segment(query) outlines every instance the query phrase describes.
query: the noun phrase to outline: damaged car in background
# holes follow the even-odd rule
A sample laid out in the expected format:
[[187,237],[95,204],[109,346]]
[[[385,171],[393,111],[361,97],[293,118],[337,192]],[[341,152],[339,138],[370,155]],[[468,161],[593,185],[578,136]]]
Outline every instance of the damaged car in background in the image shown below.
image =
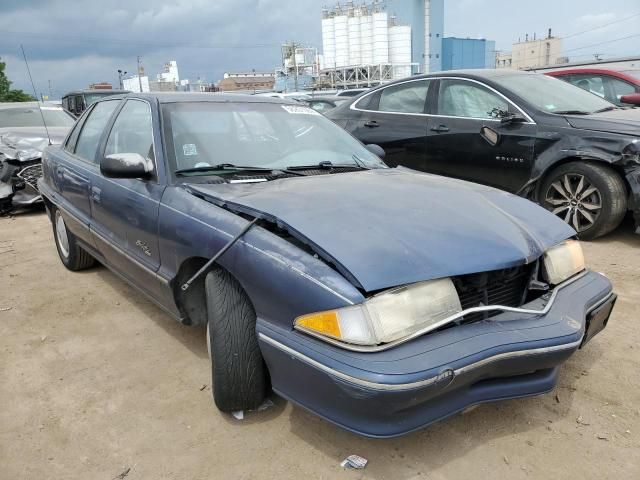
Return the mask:
[[[17,206],[29,206],[41,201],[36,182],[41,176],[41,158],[43,150],[51,143],[60,143],[74,123],[74,119],[57,106],[40,105],[35,102],[0,104],[0,213],[7,213]],[[43,117],[47,127],[43,123]]]
[[310,107],[260,96],[156,93],[136,94],[95,102],[82,116],[63,144],[46,148],[40,189],[51,220],[57,252],[65,267],[76,272],[102,262],[183,324],[207,326],[214,402],[224,413],[258,408],[271,390],[345,429],[373,437],[396,436],[418,429],[479,403],[542,394],[555,388],[560,366],[606,326],[616,299],[609,279],[587,267],[574,229],[533,202],[492,188],[399,167],[390,169],[375,153],[383,153],[377,145],[365,146]]
[[545,75],[504,69],[445,72],[415,76],[380,86],[353,100],[326,112],[327,116],[363,142],[379,144],[386,152],[387,163],[480,183],[512,192],[538,203],[571,225],[583,240],[591,240],[615,230],[629,211],[633,214],[640,234],[640,109],[619,107],[578,87]]

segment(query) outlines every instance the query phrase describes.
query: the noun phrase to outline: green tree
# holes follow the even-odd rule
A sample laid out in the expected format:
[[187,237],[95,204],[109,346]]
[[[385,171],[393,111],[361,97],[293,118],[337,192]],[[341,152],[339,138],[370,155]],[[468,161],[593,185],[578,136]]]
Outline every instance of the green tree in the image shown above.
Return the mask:
[[11,89],[11,81],[6,77],[5,71],[6,63],[1,61],[0,62],[0,102],[18,102],[35,101],[34,97],[18,89]]

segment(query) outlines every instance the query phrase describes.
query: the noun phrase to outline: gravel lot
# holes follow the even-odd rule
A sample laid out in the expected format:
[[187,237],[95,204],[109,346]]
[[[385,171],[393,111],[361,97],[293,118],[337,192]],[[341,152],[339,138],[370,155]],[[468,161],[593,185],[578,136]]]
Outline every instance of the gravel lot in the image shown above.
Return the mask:
[[[204,329],[179,325],[102,266],[79,274],[65,270],[57,256],[48,219],[43,213],[29,213],[0,220],[0,477],[8,479],[128,479],[296,478],[446,479],[467,478],[640,478],[640,237],[632,234],[631,224],[604,239],[584,245],[589,265],[611,277],[619,298],[608,328],[564,366],[557,391],[541,397],[485,405],[416,433],[394,440],[370,440],[345,432],[275,397],[275,406],[262,413],[248,413],[242,422],[218,412],[213,405]],[[338,463],[352,452],[370,459],[364,471],[344,471]]]

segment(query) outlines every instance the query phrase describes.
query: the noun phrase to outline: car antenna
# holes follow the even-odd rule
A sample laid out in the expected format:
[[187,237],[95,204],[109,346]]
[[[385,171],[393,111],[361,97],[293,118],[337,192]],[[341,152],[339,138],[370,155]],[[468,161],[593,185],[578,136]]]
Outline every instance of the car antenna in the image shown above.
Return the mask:
[[[25,51],[21,43],[20,46],[26,66],[29,77],[34,93],[37,102],[38,100],[38,96],[36,90],[32,77],[26,56]],[[40,113],[47,136],[49,146],[52,145],[51,139],[42,109],[39,101],[38,103],[38,109]]]

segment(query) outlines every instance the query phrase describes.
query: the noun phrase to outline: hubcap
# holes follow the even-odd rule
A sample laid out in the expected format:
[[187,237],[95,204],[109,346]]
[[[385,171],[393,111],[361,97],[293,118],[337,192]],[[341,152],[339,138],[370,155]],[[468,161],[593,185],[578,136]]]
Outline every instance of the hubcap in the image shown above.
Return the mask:
[[69,255],[69,245],[67,233],[65,224],[63,219],[59,211],[56,211],[56,236],[58,241],[58,245],[61,253],[67,259]]
[[545,201],[547,208],[574,228],[578,232],[582,232],[593,226],[602,211],[602,199],[599,190],[583,175],[570,173],[557,178],[550,186],[545,195]]
[[207,344],[207,348],[209,357],[211,360],[211,346],[210,339],[209,322],[207,322],[206,336]]

